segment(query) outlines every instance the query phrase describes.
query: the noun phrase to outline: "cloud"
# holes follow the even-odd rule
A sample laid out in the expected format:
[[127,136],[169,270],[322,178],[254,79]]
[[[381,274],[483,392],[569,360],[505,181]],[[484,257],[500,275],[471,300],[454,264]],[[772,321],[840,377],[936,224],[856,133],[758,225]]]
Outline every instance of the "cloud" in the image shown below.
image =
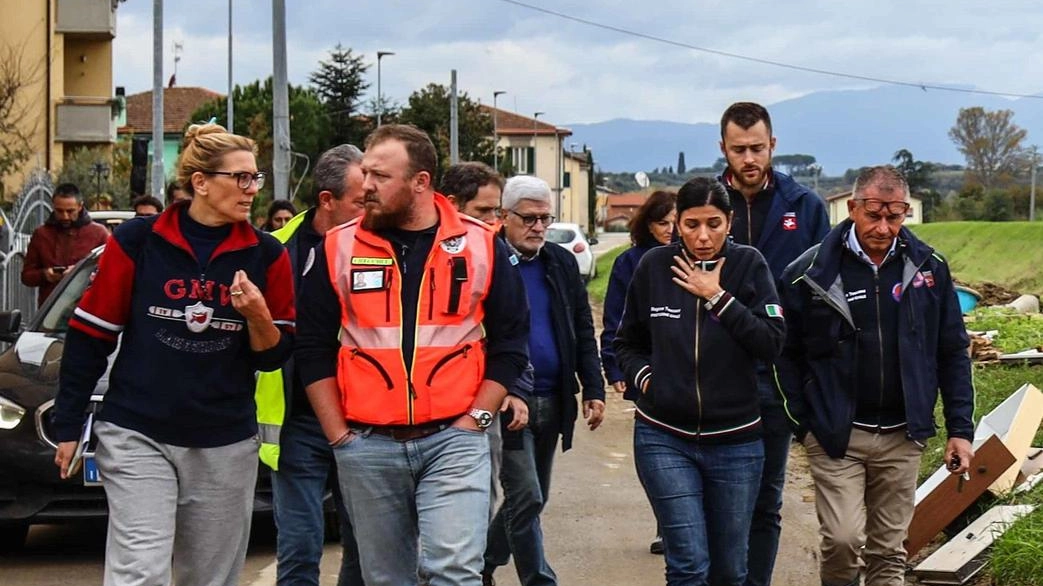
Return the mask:
[[[727,104],[744,98],[769,104],[820,90],[868,87],[877,83],[802,72],[714,55],[608,31],[522,8],[499,0],[355,0],[286,2],[290,82],[300,84],[338,41],[374,63],[377,49],[397,53],[383,61],[383,93],[403,103],[411,92],[431,82],[449,83],[449,70],[457,69],[460,89],[488,104],[494,90],[507,90],[499,104],[527,115],[538,110],[559,124],[620,118],[713,121]],[[807,0],[768,4],[747,0],[692,2],[688,0],[648,0],[638,3],[622,0],[526,0],[537,6],[702,47],[808,67],[911,82],[961,85],[1027,94],[1043,90],[1043,61],[1028,57],[1043,53],[1043,17],[1032,0],[1001,0],[984,9],[977,3],[954,1],[848,3]],[[198,85],[226,91],[227,3],[210,0],[166,0],[165,5],[165,80],[172,71],[171,43],[178,39],[185,45],[178,71],[178,85]],[[151,3],[132,2],[119,5],[115,58],[116,83],[135,93],[151,87]],[[272,73],[270,2],[237,2],[235,6],[234,79],[244,84]],[[371,91],[376,92],[376,68],[370,70]]]

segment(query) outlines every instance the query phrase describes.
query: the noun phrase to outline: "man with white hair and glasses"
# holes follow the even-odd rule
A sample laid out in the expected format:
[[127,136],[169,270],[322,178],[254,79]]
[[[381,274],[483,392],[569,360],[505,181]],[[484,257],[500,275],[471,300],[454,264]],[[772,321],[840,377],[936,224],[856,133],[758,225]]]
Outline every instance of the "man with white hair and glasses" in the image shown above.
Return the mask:
[[[551,191],[546,181],[530,176],[517,176],[507,180],[503,193],[503,233],[518,262],[530,308],[529,355],[536,376],[530,401],[528,427],[520,431],[522,450],[512,456],[531,459],[531,466],[508,466],[506,450],[503,473],[505,500],[491,526],[485,557],[484,584],[493,584],[492,575],[496,567],[505,565],[513,553],[523,586],[556,584],[556,577],[545,558],[540,530],[526,540],[516,539],[510,527],[512,520],[525,510],[541,511],[548,498],[552,464],[560,435],[563,452],[571,447],[578,407],[574,395],[582,391],[583,416],[591,430],[597,429],[603,419],[605,394],[589,301],[574,256],[562,247],[555,245],[545,246],[548,227],[555,219],[551,212]],[[503,442],[511,442],[507,431]],[[509,478],[516,470],[518,478]]]

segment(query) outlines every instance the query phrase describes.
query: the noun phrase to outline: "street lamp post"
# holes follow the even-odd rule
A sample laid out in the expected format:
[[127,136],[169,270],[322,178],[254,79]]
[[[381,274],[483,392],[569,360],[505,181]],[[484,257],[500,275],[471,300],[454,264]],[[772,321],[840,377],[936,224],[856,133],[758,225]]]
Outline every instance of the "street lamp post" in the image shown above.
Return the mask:
[[110,168],[105,162],[97,161],[92,166],[92,171],[95,177],[96,189],[94,200],[95,205],[99,205],[101,201],[102,187],[102,179],[108,177],[110,172]]
[[531,168],[527,169],[528,173],[535,176],[535,170],[537,154],[536,152],[537,142],[537,129],[538,117],[544,114],[542,111],[534,112],[533,135],[533,159]]
[[494,122],[494,163],[493,167],[499,173],[498,160],[498,115],[497,102],[498,96],[506,93],[506,91],[498,90],[493,92],[493,106],[494,110],[493,114]]
[[378,85],[377,90],[378,94],[377,97],[377,127],[380,127],[384,108],[381,90],[381,61],[383,57],[395,55],[395,52],[381,51],[377,51],[377,69]]

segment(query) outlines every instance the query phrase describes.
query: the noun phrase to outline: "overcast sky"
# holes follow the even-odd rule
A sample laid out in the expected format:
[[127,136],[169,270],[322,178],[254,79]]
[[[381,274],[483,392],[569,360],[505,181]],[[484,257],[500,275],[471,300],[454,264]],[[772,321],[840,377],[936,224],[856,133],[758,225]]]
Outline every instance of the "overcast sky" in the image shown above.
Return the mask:
[[[742,99],[769,104],[820,90],[870,87],[879,84],[797,71],[694,51],[574,22],[498,0],[287,0],[288,68],[291,83],[302,84],[337,42],[363,54],[370,65],[371,94],[376,92],[376,50],[396,52],[382,61],[383,94],[401,104],[413,90],[432,82],[449,83],[451,69],[457,69],[459,89],[489,104],[494,90],[507,90],[498,105],[525,115],[544,110],[543,119],[562,124],[625,118],[690,122],[715,121],[727,104]],[[682,43],[801,66],[873,77],[1029,94],[1043,91],[1043,9],[1036,0],[1000,0],[988,3],[959,0],[849,2],[798,0],[783,2],[669,0],[523,0],[532,5]],[[164,0],[164,80],[173,72],[173,42],[184,44],[176,77],[179,86],[202,86],[224,93],[227,88],[227,3],[223,0]],[[152,82],[152,1],[130,0],[119,6],[114,60],[115,84],[125,86],[129,94],[149,90]],[[234,0],[234,82],[245,83],[272,75],[271,0]]]

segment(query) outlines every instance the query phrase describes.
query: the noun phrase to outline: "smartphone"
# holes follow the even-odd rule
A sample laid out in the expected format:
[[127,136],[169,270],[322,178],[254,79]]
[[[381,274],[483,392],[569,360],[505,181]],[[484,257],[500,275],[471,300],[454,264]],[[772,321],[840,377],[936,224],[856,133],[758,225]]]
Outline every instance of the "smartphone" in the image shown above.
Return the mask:
[[696,266],[700,267],[701,270],[709,272],[714,270],[718,262],[717,260],[704,260],[702,261],[696,261]]

